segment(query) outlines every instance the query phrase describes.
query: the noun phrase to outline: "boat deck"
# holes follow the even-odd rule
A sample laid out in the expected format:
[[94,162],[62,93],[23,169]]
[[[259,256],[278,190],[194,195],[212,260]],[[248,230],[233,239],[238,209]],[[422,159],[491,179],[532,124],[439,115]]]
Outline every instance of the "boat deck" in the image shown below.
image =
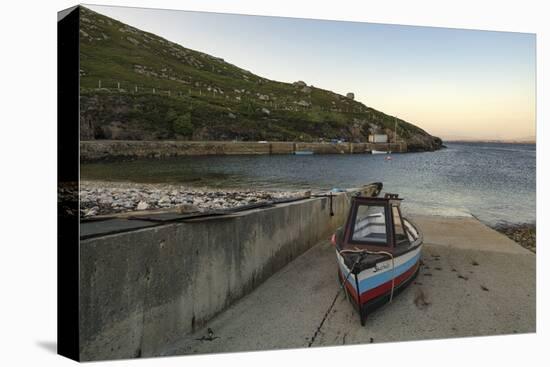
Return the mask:
[[[336,263],[334,251],[328,240],[320,243],[282,269],[259,287],[192,335],[184,336],[162,355],[201,353],[212,353],[365,343],[375,343],[399,341],[536,332],[535,254],[472,218],[414,217],[414,220],[424,232],[423,264],[417,279],[389,304],[384,306],[369,316],[365,327],[360,327],[359,318],[341,291],[333,306],[333,301],[338,290]],[[208,340],[207,327],[213,330],[212,340]]]

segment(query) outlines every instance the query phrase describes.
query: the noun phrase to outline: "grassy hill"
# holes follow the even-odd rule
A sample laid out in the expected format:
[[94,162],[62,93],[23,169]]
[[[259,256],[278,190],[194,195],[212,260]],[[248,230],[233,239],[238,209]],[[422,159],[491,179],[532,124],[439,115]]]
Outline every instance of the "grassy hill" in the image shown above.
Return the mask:
[[[246,140],[313,141],[344,138],[350,141],[366,141],[369,133],[387,133],[393,138],[394,118],[343,95],[309,85],[301,81],[286,83],[268,80],[213,56],[186,48],[150,33],[145,32],[80,6],[81,140],[104,139],[153,140],[160,139],[211,140]],[[410,150],[433,150],[441,147],[441,140],[398,118],[397,138],[407,142]]]

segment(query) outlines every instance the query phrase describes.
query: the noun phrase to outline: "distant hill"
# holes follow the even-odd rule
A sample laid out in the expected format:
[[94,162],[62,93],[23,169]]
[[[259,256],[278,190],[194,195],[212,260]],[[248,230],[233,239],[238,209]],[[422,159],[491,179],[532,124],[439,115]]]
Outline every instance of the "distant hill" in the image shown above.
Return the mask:
[[[364,142],[371,133],[387,133],[393,142],[394,118],[354,100],[352,92],[345,96],[298,81],[291,83],[274,81],[258,76],[216,57],[186,48],[150,33],[132,27],[80,6],[81,140],[104,139],[145,140],[179,139],[186,140],[229,140],[312,141],[336,139]],[[441,148],[441,140],[408,122],[397,118],[397,139],[405,141],[411,151],[435,150]]]

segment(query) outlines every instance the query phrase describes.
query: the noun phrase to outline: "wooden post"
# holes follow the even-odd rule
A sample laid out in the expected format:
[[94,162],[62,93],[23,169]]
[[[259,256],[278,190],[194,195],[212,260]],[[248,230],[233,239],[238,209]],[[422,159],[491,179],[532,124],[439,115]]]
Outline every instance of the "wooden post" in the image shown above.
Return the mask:
[[136,94],[138,91],[138,87],[136,84],[135,89]]
[[100,90],[101,86],[101,80],[99,80],[98,83],[98,87]]
[[155,94],[155,88],[153,88],[153,94]]
[[120,82],[117,82],[117,89],[120,89]]

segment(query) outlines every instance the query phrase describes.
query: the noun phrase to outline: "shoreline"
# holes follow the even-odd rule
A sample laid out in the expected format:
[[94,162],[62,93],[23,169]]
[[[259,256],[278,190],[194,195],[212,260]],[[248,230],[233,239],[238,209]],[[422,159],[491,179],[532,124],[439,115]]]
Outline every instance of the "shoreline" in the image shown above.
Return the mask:
[[[82,218],[91,219],[96,216],[104,216],[150,212],[155,213],[167,211],[172,212],[176,210],[182,213],[202,212],[219,210],[265,203],[272,201],[283,201],[322,196],[329,193],[332,189],[294,188],[270,188],[258,189],[237,187],[196,186],[186,183],[153,183],[122,181],[112,181],[88,179],[82,179],[80,183],[80,188],[64,189],[60,195],[65,198],[78,192],[79,210]],[[403,213],[407,216],[429,217],[447,219],[459,219],[472,218],[507,237],[532,252],[536,254],[536,222],[512,222],[500,221],[495,223],[487,222],[468,212],[454,211],[450,214],[429,208],[416,207]],[[349,188],[344,191],[353,190]]]
[[[80,212],[81,218],[88,219],[100,216],[127,214],[131,213],[175,209],[186,213],[234,208],[240,206],[256,204],[263,202],[284,199],[293,199],[310,196],[312,189],[266,189],[195,186],[188,184],[164,183],[141,183],[122,181],[115,181],[93,180],[80,180]],[[536,223],[501,223],[495,224],[485,223],[491,228],[503,234],[523,247],[536,253]],[[448,218],[457,217],[461,218],[476,217],[470,213],[453,213],[456,215],[445,215],[439,212],[432,212],[428,209],[421,211],[417,207],[407,214],[414,215],[427,215]]]

